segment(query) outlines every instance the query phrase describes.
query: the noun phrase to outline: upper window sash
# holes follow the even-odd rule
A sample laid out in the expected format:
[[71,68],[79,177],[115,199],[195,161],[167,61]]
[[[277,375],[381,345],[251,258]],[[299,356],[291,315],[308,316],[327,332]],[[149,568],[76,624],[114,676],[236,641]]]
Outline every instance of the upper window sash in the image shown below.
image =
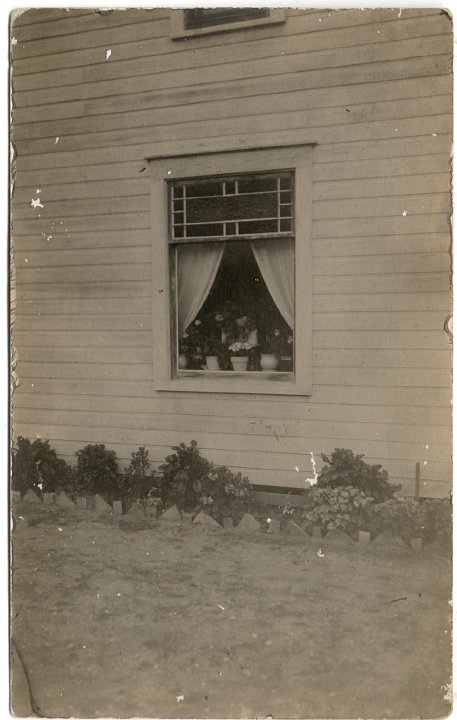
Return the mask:
[[243,174],[234,176],[223,176],[198,179],[171,181],[169,185],[170,229],[169,239],[171,243],[250,238],[289,237],[293,235],[294,191],[294,171],[279,171],[274,173]]

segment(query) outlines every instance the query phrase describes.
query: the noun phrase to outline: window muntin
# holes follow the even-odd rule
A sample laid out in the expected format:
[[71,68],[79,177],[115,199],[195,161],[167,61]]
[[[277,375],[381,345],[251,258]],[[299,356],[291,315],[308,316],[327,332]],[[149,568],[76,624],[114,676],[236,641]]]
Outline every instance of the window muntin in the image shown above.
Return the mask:
[[258,174],[175,182],[170,183],[171,233],[171,240],[205,238],[222,238],[242,236],[266,236],[272,234],[291,234],[293,229],[293,172],[283,172],[274,174]]

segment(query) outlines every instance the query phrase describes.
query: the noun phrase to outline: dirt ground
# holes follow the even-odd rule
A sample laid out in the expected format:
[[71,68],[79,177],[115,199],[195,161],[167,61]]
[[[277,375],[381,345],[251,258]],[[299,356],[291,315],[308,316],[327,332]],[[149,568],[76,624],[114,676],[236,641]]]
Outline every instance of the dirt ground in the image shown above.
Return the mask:
[[357,547],[320,546],[277,536],[205,529],[187,524],[161,523],[151,518],[97,517],[53,507],[21,503],[14,507],[12,619],[13,653],[13,705],[17,716],[30,714],[28,687],[18,652],[28,673],[36,709],[47,717],[263,718],[270,714],[275,718],[432,718],[447,716],[451,709],[446,695],[451,656],[450,560],[430,550],[421,554]]

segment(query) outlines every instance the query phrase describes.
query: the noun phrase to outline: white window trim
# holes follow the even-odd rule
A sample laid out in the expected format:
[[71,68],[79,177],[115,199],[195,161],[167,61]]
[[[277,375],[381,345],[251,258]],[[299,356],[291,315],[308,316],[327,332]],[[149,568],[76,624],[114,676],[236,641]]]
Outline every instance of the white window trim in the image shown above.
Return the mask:
[[264,18],[251,19],[216,25],[210,25],[203,28],[185,29],[184,9],[176,9],[171,11],[171,38],[177,40],[190,37],[242,29],[247,28],[282,23],[286,21],[286,11],[282,8],[270,8],[269,16]]
[[[311,266],[312,192],[312,147],[308,145],[290,145],[278,147],[216,152],[168,157],[148,158],[151,180],[151,220],[153,251],[152,273],[153,323],[153,367],[155,389],[162,391],[269,394],[274,395],[310,395],[312,386],[312,270]],[[174,370],[171,349],[171,327],[174,292],[170,282],[168,180],[175,179],[206,177],[210,175],[236,174],[294,169],[295,173],[295,317],[294,338],[295,352],[294,373],[199,371],[186,371],[181,375]]]

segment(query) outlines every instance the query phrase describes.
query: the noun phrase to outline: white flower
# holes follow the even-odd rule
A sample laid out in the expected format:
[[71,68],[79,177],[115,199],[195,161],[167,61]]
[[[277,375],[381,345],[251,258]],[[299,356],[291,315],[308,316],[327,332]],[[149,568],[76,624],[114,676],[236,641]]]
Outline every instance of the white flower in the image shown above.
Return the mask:
[[280,335],[281,334],[279,329],[275,329],[274,332],[275,337],[279,337]]
[[224,316],[222,314],[218,314],[215,316],[215,320],[218,322],[222,322],[224,320]]
[[194,326],[199,326],[201,324],[201,320],[197,319],[194,324],[196,325]]

